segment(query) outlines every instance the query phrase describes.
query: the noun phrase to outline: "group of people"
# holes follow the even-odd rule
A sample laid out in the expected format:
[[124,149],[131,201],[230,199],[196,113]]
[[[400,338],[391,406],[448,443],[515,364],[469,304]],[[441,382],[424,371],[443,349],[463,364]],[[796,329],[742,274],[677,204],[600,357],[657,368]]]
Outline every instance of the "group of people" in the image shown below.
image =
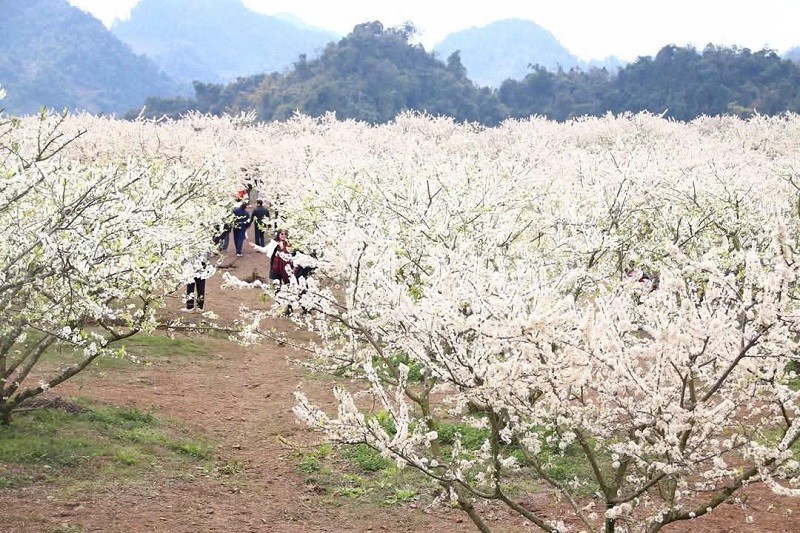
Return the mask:
[[[269,279],[276,283],[276,293],[282,284],[289,284],[293,277],[297,280],[306,279],[316,267],[308,261],[302,260],[295,266],[295,258],[299,252],[293,250],[288,240],[288,231],[284,229],[276,229],[274,236],[267,242],[266,234],[277,226],[277,221],[273,219],[272,214],[261,199],[256,199],[256,204],[252,211],[248,210],[249,202],[246,194],[239,194],[237,198],[237,202],[229,217],[221,226],[221,231],[214,237],[213,241],[219,252],[226,252],[232,235],[236,256],[242,257],[248,229],[252,224],[254,239],[251,245],[256,251],[266,254],[269,258]],[[212,261],[213,254],[203,254],[187,266],[194,273],[187,276],[185,304],[184,312],[203,312],[205,301],[205,289],[206,281],[215,271]],[[307,256],[313,260],[313,256]]]
[[222,224],[221,231],[214,239],[220,252],[226,252],[229,245],[231,235],[233,236],[234,246],[237,258],[242,256],[244,242],[246,238],[248,228],[252,225],[254,226],[254,239],[256,245],[265,246],[266,242],[266,233],[272,226],[272,220],[270,212],[261,199],[257,200],[252,212],[248,211],[248,201],[241,198],[231,212],[231,217]]

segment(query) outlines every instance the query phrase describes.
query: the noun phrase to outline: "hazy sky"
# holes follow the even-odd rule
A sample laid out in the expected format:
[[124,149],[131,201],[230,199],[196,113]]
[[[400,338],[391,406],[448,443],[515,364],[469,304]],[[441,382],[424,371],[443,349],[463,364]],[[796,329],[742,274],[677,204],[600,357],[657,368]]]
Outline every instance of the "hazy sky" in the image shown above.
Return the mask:
[[[449,33],[507,18],[519,18],[531,20],[550,32],[572,53],[586,60],[615,55],[624,60],[632,60],[641,55],[654,55],[664,44],[693,45],[700,50],[707,44],[747,47],[755,51],[767,47],[782,53],[794,46],[800,46],[800,0],[761,0],[757,2],[739,2],[724,0],[493,0],[478,2],[419,0],[242,0],[247,7],[264,14],[292,13],[308,24],[346,35],[356,24],[379,19],[387,28],[411,20],[420,32],[419,40],[429,51]],[[108,26],[116,18],[126,18],[138,0],[68,0],[74,5],[91,12]]]

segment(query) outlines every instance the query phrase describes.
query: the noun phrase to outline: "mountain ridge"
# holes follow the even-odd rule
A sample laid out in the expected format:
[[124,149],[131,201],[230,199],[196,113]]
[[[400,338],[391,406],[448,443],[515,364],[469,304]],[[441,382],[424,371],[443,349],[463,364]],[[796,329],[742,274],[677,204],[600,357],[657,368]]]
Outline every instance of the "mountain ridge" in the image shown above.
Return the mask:
[[[465,43],[451,51],[439,44],[429,53],[421,45],[408,42],[416,33],[412,23],[386,30],[378,20],[357,25],[351,34],[323,46],[329,60],[338,62],[336,71],[327,71],[315,61],[314,52],[305,51],[291,57],[285,50],[280,64],[270,71],[251,67],[252,75],[223,61],[224,70],[209,70],[203,50],[176,37],[199,28],[198,39],[220,25],[231,26],[243,36],[239,43],[226,41],[228,34],[213,35],[217,47],[236,55],[253,40],[253,30],[269,28],[280,43],[280,30],[309,29],[295,17],[287,21],[284,16],[267,17],[244,8],[241,0],[142,0],[138,17],[161,19],[148,30],[171,38],[184,48],[171,59],[187,68],[206,67],[197,77],[181,78],[181,84],[168,76],[148,57],[138,55],[92,15],[61,0],[0,0],[0,83],[9,94],[0,105],[13,114],[35,113],[41,106],[106,114],[136,114],[151,97],[162,100],[168,110],[187,109],[191,85],[201,109],[217,114],[232,109],[259,108],[265,110],[264,120],[286,117],[301,107],[313,112],[338,108],[352,118],[364,109],[349,108],[354,83],[358,93],[369,96],[368,120],[385,120],[392,109],[419,107],[447,114],[457,108],[458,116],[492,123],[514,110],[493,107],[498,84],[506,106],[521,103],[538,113],[546,99],[563,100],[557,107],[566,109],[575,92],[574,85],[567,94],[550,94],[556,87],[579,83],[592,87],[596,96],[618,69],[578,64],[574,72],[571,67],[576,60],[548,31],[529,21],[514,18],[494,25],[491,32],[504,31],[506,39],[473,36],[485,49],[494,47],[488,66],[506,65],[495,57],[516,61],[516,72],[495,74],[494,80],[480,71]],[[760,100],[738,96],[737,102],[721,102],[736,109],[752,99],[754,109],[777,109],[790,92],[782,90]],[[663,60],[639,57],[629,72],[618,71],[620,76],[641,78],[653,63],[663,67]],[[770,54],[734,48],[730,55],[737,61],[771,62]],[[405,62],[394,63],[354,44],[366,40],[388,53],[403,57]],[[684,62],[697,60],[700,54],[670,46]],[[578,113],[592,112],[594,107],[584,94],[575,107]],[[726,87],[708,88],[712,93],[729,91],[719,101],[735,93]],[[798,46],[784,57],[798,61]],[[487,32],[486,27],[472,27],[466,32]],[[530,41],[546,51],[518,44]],[[308,80],[314,73],[319,76],[320,85]],[[169,17],[157,7],[165,7],[174,11]],[[391,42],[404,44],[398,47],[384,47]],[[610,102],[607,109],[616,109],[617,102]],[[450,90],[465,92],[462,99]],[[323,33],[319,43],[332,36]],[[222,8],[227,14],[214,16]],[[383,89],[387,94],[370,94]],[[185,15],[191,9],[196,18]],[[557,72],[550,76],[545,67]]]
[[[532,21],[520,19],[502,19],[483,26],[476,26],[450,34],[441,42],[434,47],[434,51],[446,58],[458,49],[469,78],[479,85],[497,87],[506,79],[522,79],[530,70],[530,65],[538,64],[550,70],[554,70],[560,66],[566,69],[579,65],[580,60],[559,43],[552,33]],[[514,50],[513,54],[508,52]]]
[[0,1],[0,21],[3,29],[0,33],[0,81],[8,93],[2,104],[7,110],[22,114],[36,113],[42,106],[58,109],[82,110],[106,114],[121,113],[140,104],[146,97],[156,95],[165,96],[182,92],[180,86],[159,70],[154,63],[144,56],[138,56],[109,32],[101,22],[90,14],[68,4],[66,0],[28,0],[24,2]]
[[337,34],[304,26],[299,19],[292,20],[260,14],[245,7],[241,0],[141,0],[131,11],[129,19],[112,24],[110,31],[137,52],[147,54],[166,72],[175,79],[184,82],[196,81],[217,82],[231,81],[237,77],[284,70],[302,55],[316,58],[327,44],[340,38]]

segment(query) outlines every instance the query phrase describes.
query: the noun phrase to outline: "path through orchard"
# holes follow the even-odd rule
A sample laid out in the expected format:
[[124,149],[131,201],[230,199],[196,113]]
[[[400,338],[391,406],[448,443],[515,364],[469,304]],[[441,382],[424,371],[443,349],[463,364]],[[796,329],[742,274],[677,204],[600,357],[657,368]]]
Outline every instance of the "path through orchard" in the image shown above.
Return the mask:
[[[0,491],[0,530],[38,533],[69,525],[87,531],[139,532],[250,531],[472,531],[462,514],[454,511],[437,516],[403,507],[378,507],[368,510],[351,506],[325,505],[315,487],[306,486],[294,458],[297,449],[313,446],[319,437],[297,422],[291,411],[294,389],[299,383],[326,396],[331,383],[306,378],[307,372],[289,363],[286,358],[300,355],[290,348],[270,343],[245,348],[223,339],[194,336],[212,344],[214,356],[185,359],[178,354],[167,362],[107,372],[88,371],[48,393],[49,398],[79,396],[124,407],[129,406],[179,420],[215,442],[220,461],[235,460],[243,466],[235,485],[199,475],[187,480],[159,479],[152,483],[112,486],[98,492],[62,500],[54,488],[39,484],[15,491]],[[219,289],[223,271],[246,279],[255,270],[265,273],[266,257],[248,249],[242,258],[227,255],[216,275],[209,282],[206,307],[219,316],[218,323],[229,324],[236,318],[240,304],[262,309],[269,305],[256,290]],[[180,313],[180,293],[175,294],[164,313],[195,323],[202,318],[198,315]],[[275,320],[275,327],[293,329],[287,320]]]
[[[243,466],[234,484],[209,476],[188,476],[184,479],[154,477],[145,483],[115,484],[65,498],[49,485],[37,484],[18,490],[0,490],[0,530],[14,532],[73,531],[134,532],[219,532],[434,531],[444,533],[476,531],[464,513],[439,506],[428,510],[411,503],[382,506],[346,502],[334,504],[315,487],[307,485],[296,461],[297,449],[311,449],[320,437],[297,422],[292,412],[292,393],[299,383],[315,398],[330,398],[331,380],[316,378],[286,359],[303,356],[291,348],[270,343],[244,348],[223,339],[196,336],[211,344],[213,357],[180,358],[105,373],[92,371],[79,376],[49,393],[50,397],[80,396],[120,406],[129,406],[179,420],[215,443],[218,461],[236,461]],[[749,495],[747,508],[730,504],[700,520],[676,526],[670,531],[753,531],[798,531],[794,518],[800,510],[797,500],[777,499],[760,488]],[[227,256],[220,271],[209,282],[206,306],[217,314],[221,323],[230,323],[236,318],[240,304],[262,309],[269,305],[256,290],[245,291],[220,288],[221,274],[226,271],[244,279],[265,272],[266,258],[248,248],[242,258]],[[499,508],[488,511],[491,526],[498,531],[534,531],[532,527]],[[543,494],[526,500],[547,518],[563,518],[564,513]],[[180,313],[180,293],[175,294],[164,313],[196,322],[200,316]],[[276,319],[272,326],[289,331],[294,329],[288,321]],[[753,516],[754,525],[747,524],[747,515]]]

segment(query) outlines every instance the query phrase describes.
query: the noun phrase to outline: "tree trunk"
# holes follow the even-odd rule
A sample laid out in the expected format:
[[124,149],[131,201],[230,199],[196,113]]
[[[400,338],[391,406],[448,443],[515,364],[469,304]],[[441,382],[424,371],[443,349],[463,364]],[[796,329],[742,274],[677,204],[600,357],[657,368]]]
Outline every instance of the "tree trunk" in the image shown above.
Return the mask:
[[11,415],[13,404],[9,402],[3,402],[0,406],[0,426],[9,426],[11,423]]

